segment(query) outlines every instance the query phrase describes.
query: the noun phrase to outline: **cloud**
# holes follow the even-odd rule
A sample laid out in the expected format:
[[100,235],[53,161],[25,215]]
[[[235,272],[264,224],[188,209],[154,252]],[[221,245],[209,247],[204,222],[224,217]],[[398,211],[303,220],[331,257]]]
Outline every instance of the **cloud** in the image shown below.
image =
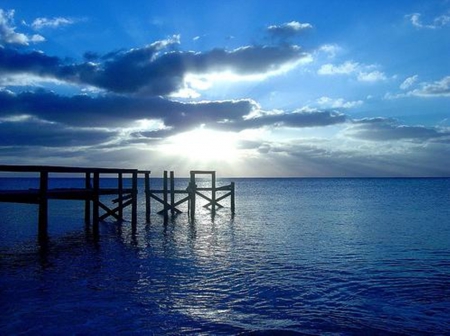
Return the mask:
[[[386,93],[383,99],[396,99],[414,96],[416,97],[429,98],[450,97],[450,76],[446,76],[439,80],[432,82],[422,82],[415,85],[417,88],[413,90],[408,91],[404,93]],[[414,85],[418,76],[412,76],[404,81],[400,87],[404,89],[406,88],[410,88],[409,84]]]
[[404,80],[400,86],[400,89],[405,90],[406,90],[416,83],[418,79],[418,75],[414,75],[414,76],[409,77]]
[[365,118],[367,119],[354,120],[351,126],[345,131],[345,135],[354,138],[373,141],[384,141],[403,140],[418,141],[422,142],[428,140],[450,137],[450,130],[443,128],[442,129],[433,127],[415,126],[410,126],[398,124],[397,120],[386,118]]
[[33,29],[39,30],[45,28],[56,28],[69,25],[75,23],[75,20],[69,18],[57,17],[55,18],[39,18],[35,19],[31,25]]
[[27,46],[31,43],[37,43],[45,41],[45,39],[43,36],[36,34],[30,36],[25,34],[16,32],[16,28],[14,25],[14,10],[6,11],[0,8],[0,45],[6,45],[11,44]]
[[346,101],[342,98],[333,99],[329,97],[324,96],[320,98],[317,101],[318,104],[324,107],[333,108],[352,108],[360,106],[363,104],[363,100],[351,101]]
[[411,95],[423,97],[450,97],[450,76],[447,76],[439,80],[431,83],[427,82],[421,83],[419,88],[409,92],[408,94]]
[[326,111],[306,109],[301,109],[291,112],[280,112],[276,113],[270,112],[264,112],[256,117],[249,118],[216,124],[213,128],[228,131],[240,131],[248,129],[255,129],[264,127],[279,128],[296,128],[317,127],[321,127],[345,123],[347,120],[347,116],[337,111]]
[[317,73],[320,75],[350,75],[355,74],[358,81],[365,82],[374,82],[386,80],[386,76],[383,72],[376,70],[372,70],[377,67],[374,65],[366,65],[351,61],[347,61],[342,64],[336,65],[329,63],[323,65],[318,69]]
[[450,25],[450,15],[446,14],[442,15],[439,16],[434,18],[431,23],[425,24],[422,23],[421,18],[421,14],[419,13],[412,13],[414,14],[409,14],[404,17],[408,18],[413,26],[419,29],[436,29],[444,27],[448,25]]
[[323,75],[333,75],[350,74],[355,73],[359,68],[359,64],[354,62],[348,61],[340,65],[326,64],[322,65],[320,69],[318,70],[318,74]]
[[23,92],[16,94],[6,91],[0,91],[0,117],[6,117],[28,115],[44,120],[79,127],[127,127],[140,119],[162,120],[167,127],[171,127],[176,131],[193,127],[203,124],[214,124],[229,120],[238,120],[250,113],[256,108],[256,103],[251,100],[232,100],[224,101],[183,103],[158,97],[130,97],[119,95],[101,95],[94,97],[86,95],[77,95],[69,97],[58,95],[52,92],[42,90],[33,92]]
[[0,144],[3,146],[27,146],[64,147],[91,146],[101,144],[112,140],[117,134],[117,132],[104,129],[82,128],[73,128],[57,123],[44,121],[34,117],[24,117],[15,119],[13,118],[0,120]]
[[310,23],[302,23],[295,21],[290,22],[279,25],[272,25],[267,28],[267,31],[271,37],[278,39],[283,40],[293,37],[305,31],[314,28]]
[[359,81],[368,82],[373,82],[382,81],[387,79],[385,74],[383,72],[377,71],[372,71],[370,72],[359,72],[357,78]]
[[319,47],[318,51],[325,53],[330,58],[334,58],[342,49],[341,47],[336,44],[326,44]]
[[80,63],[69,63],[65,60],[55,57],[48,56],[40,52],[21,53],[16,50],[4,48],[0,50],[0,70],[2,74],[21,73],[46,77],[50,77],[69,83],[81,85],[89,85],[112,92],[121,93],[143,93],[154,96],[165,96],[175,93],[184,88],[184,79],[189,74],[202,74],[228,72],[236,73],[242,76],[269,73],[280,71],[290,64],[295,64],[308,57],[299,47],[287,45],[281,46],[247,46],[228,51],[224,49],[215,49],[201,53],[177,51],[173,49],[179,44],[179,37],[175,36],[169,39],[152,43],[146,47],[114,52],[95,58],[93,53],[89,53],[91,60]]

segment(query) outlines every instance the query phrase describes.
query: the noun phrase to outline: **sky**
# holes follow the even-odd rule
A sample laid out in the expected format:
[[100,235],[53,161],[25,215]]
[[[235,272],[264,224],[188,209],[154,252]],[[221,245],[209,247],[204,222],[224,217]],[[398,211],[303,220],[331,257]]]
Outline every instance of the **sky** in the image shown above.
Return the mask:
[[246,177],[395,177],[450,176],[450,0],[346,0],[150,1],[88,0],[64,1],[0,0],[0,164],[22,164],[131,168],[148,169],[159,175],[162,170],[174,170],[177,176],[186,176],[190,170],[216,170],[219,176]]

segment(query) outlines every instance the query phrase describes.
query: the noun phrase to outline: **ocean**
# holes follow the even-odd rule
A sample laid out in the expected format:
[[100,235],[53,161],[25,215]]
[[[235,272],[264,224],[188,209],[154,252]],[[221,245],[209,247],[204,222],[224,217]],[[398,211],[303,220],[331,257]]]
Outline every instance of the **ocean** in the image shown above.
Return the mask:
[[[37,241],[37,205],[0,203],[0,335],[95,335],[99,334],[148,335],[297,335],[442,335],[450,333],[450,179],[351,179],[255,178],[236,180],[236,214],[231,215],[228,202],[214,216],[199,204],[195,220],[190,220],[185,207],[181,207],[183,213],[164,222],[163,218],[153,212],[150,223],[145,223],[143,181],[139,181],[139,205],[137,233],[133,234],[130,223],[108,221],[100,224],[100,239],[96,241],[84,223],[82,202],[50,200],[49,240],[46,248],[39,248]],[[32,178],[2,178],[0,189],[35,186],[37,180]],[[63,187],[79,183],[76,178],[51,179],[52,186]],[[177,186],[187,187],[187,179],[177,179]],[[228,184],[230,180],[221,179],[217,185]]]

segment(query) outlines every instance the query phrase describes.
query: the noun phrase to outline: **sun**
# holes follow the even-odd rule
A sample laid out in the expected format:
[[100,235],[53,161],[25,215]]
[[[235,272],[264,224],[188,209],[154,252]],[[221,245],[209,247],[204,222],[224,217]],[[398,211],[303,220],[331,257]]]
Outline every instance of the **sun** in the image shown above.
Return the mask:
[[164,151],[200,163],[219,162],[224,161],[228,162],[236,160],[238,156],[237,141],[236,135],[234,133],[211,130],[204,128],[197,128],[197,129],[170,137],[168,138]]

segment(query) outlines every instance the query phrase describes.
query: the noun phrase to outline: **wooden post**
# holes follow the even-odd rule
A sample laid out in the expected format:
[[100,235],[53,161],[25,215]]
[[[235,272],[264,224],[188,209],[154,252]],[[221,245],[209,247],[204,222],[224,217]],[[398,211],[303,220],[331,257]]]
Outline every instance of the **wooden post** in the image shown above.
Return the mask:
[[[88,224],[90,223],[90,219],[91,213],[90,215],[91,209],[91,195],[92,194],[88,193],[89,197],[86,197],[85,202],[85,223]],[[87,192],[91,189],[91,183],[90,174],[91,173],[87,172],[85,174],[85,188]]]
[[164,171],[163,180],[163,192],[164,210],[164,217],[166,218],[168,214],[168,208],[167,204],[168,200],[168,180],[167,182],[168,176],[167,171]]
[[171,211],[171,215],[173,216],[175,212],[175,206],[174,208],[175,200],[175,189],[174,176],[174,172],[172,171],[170,171],[170,187]]
[[145,189],[146,207],[146,222],[149,223],[150,221],[151,204],[150,203],[150,179],[149,175],[151,175],[147,172],[145,172]]
[[39,216],[38,231],[39,241],[45,241],[48,236],[48,200],[47,196],[48,186],[48,171],[40,171],[40,178],[39,201]]
[[230,186],[231,188],[230,203],[231,201],[231,211],[233,215],[235,212],[235,182],[231,182]]
[[132,173],[132,208],[131,213],[132,211],[132,220],[131,218],[132,226],[132,231],[134,232],[136,231],[137,219],[137,196],[138,192],[137,181],[138,172],[136,171]]
[[190,198],[190,212],[191,220],[194,220],[195,216],[196,202],[196,190],[195,177],[195,173],[191,171],[190,174],[189,192]]
[[119,172],[121,173],[118,173],[118,215],[121,220],[123,220],[123,173]]
[[98,171],[97,171],[92,175],[94,176],[93,181],[93,233],[95,238],[98,238],[99,232],[99,208],[100,208],[99,204],[99,200],[100,194],[99,196],[100,182],[100,175]]
[[213,217],[215,215],[216,205],[216,172],[213,172],[211,173],[212,177],[211,185],[212,189],[211,197],[212,209],[212,213]]

